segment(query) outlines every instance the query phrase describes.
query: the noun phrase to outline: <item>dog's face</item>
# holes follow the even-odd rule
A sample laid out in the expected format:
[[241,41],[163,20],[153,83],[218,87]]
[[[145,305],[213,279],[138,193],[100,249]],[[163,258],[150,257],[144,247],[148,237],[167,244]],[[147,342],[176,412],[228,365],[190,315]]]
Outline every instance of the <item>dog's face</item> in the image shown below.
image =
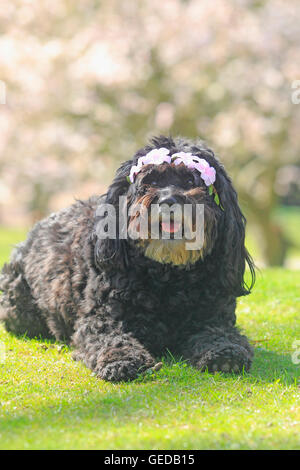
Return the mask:
[[[239,207],[237,195],[225,170],[212,151],[201,142],[192,143],[186,139],[159,137],[152,139],[151,144],[138,151],[134,157],[121,165],[100,207],[108,205],[113,207],[119,222],[121,213],[120,196],[125,202],[127,211],[126,220],[127,238],[118,224],[115,239],[99,237],[96,229],[94,233],[95,241],[94,255],[96,266],[100,269],[127,269],[130,265],[133,270],[136,262],[133,260],[141,255],[155,263],[163,264],[173,269],[182,268],[207,270],[220,284],[227,293],[237,296],[249,293],[255,279],[253,263],[244,245],[246,220]],[[158,149],[168,154],[166,159],[149,160],[148,156]],[[252,280],[250,289],[243,281],[246,262],[250,268]],[[203,231],[200,245],[194,242]],[[177,154],[184,155],[183,161],[177,160]],[[188,155],[194,157],[195,161],[190,164]],[[206,168],[205,172],[200,169],[202,164]],[[96,226],[102,218],[97,217]],[[205,175],[206,169],[210,175]]]
[[[137,235],[135,242],[145,254],[145,256],[161,263],[168,263],[176,266],[193,264],[211,252],[216,239],[217,229],[217,221],[220,216],[221,209],[216,205],[199,173],[189,169],[182,163],[178,165],[166,163],[158,165],[149,164],[144,165],[129,188],[127,194],[129,210],[128,225],[129,237],[132,232]],[[145,221],[143,233],[142,229],[143,220]],[[199,236],[203,229],[203,237]]]

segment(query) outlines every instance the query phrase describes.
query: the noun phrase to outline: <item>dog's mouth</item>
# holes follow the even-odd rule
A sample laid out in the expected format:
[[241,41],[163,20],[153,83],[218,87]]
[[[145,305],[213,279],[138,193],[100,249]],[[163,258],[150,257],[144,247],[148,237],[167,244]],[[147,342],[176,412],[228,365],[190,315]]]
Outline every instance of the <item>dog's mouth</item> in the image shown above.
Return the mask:
[[166,217],[165,218],[163,214],[160,214],[159,219],[159,232],[161,236],[168,235],[171,240],[176,235],[180,236],[178,235],[184,236],[184,224],[182,218],[177,218],[172,214],[170,214],[170,218]]
[[164,222],[160,222],[160,227],[162,232],[171,234],[178,233],[181,228],[182,227],[180,223],[170,220],[170,223]]
[[128,229],[130,235],[132,227],[136,233],[138,238],[151,240],[152,239],[170,240],[191,239],[191,234],[195,233],[195,225],[192,217],[185,217],[183,209],[176,213],[163,210],[159,207],[158,210],[150,211],[145,211],[142,215],[139,211],[134,216],[129,219],[129,224]]
[[[202,246],[192,249],[186,247],[189,240],[195,241],[195,237],[188,236],[188,233],[192,231],[193,224],[191,219],[177,216],[174,214],[164,214],[160,213],[158,217],[148,218],[150,229],[147,238],[139,240],[139,246],[143,249],[145,256],[158,262],[164,264],[170,264],[176,266],[184,266],[193,264],[199,260],[202,256]],[[157,228],[153,232],[153,226]]]
[[183,266],[193,264],[203,257],[203,241],[200,228],[196,229],[196,224],[194,220],[192,211],[185,212],[183,207],[173,211],[158,205],[154,211],[144,211],[145,217],[130,219],[129,228],[134,227],[136,236],[134,238],[142,249],[145,256],[158,262],[165,264],[171,264],[175,266]]

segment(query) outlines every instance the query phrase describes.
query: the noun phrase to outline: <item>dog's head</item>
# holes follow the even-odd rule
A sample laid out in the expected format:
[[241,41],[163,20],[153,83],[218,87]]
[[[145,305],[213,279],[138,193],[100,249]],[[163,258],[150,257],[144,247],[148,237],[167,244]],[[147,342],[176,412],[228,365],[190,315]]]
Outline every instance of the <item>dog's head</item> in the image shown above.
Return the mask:
[[[250,290],[244,282],[245,263],[249,265],[252,278],[251,288],[254,282],[254,269],[252,261],[244,245],[245,235],[245,219],[238,205],[237,195],[223,167],[216,158],[213,152],[201,142],[194,143],[180,138],[159,137],[152,139],[151,144],[138,151],[132,160],[125,161],[119,168],[103,202],[97,210],[95,256],[96,263],[99,267],[113,263],[125,268],[130,262],[128,255],[128,248],[136,250],[147,258],[159,263],[168,264],[170,268],[195,266],[204,269],[206,262],[217,267],[214,276],[219,276],[220,283],[226,291],[236,296],[248,294]],[[99,234],[99,224],[108,234]]]

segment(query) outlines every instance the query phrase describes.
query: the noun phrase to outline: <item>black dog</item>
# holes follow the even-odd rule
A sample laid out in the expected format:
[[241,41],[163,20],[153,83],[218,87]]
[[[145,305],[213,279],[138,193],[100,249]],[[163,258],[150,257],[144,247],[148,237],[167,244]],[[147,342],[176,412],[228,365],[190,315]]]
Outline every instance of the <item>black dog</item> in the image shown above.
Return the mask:
[[[255,279],[253,263],[244,246],[245,230],[245,219],[238,206],[237,195],[223,167],[211,151],[201,142],[191,142],[181,138],[158,137],[120,167],[106,195],[78,202],[36,224],[25,242],[18,245],[13,253],[10,264],[4,266],[0,282],[2,312],[1,317],[8,331],[33,337],[38,336],[54,338],[70,343],[75,347],[75,358],[81,360],[101,378],[110,381],[133,380],[140,372],[153,366],[158,358],[168,349],[201,370],[235,372],[250,368],[253,351],[247,340],[235,327],[236,297],[249,294]],[[102,238],[97,228],[107,215],[102,209],[111,204],[119,216],[119,196],[126,196],[128,209],[139,203],[148,208],[153,204],[204,205],[204,244],[197,250],[185,250],[186,237],[175,239],[177,225],[171,217],[168,231],[171,239],[145,239],[121,238],[118,225],[115,238]],[[195,168],[178,160],[141,164],[141,158],[154,149],[163,149],[168,158],[180,152],[193,156]],[[214,185],[196,167],[201,162],[215,174]],[[245,285],[243,278],[247,262],[252,276],[251,287]],[[137,220],[131,214],[128,218],[128,228]],[[159,213],[160,232],[162,227]]]

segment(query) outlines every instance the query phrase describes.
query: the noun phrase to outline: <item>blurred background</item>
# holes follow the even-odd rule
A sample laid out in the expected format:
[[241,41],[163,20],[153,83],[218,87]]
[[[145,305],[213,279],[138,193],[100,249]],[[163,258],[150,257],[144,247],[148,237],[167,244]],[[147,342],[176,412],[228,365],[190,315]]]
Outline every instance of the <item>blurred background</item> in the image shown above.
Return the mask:
[[202,138],[216,151],[231,176],[238,191],[241,205],[248,220],[248,244],[258,264],[299,268],[300,264],[300,118],[300,0],[138,0],[117,1],[113,0],[2,0],[0,14],[0,221],[3,244],[20,235],[38,219],[69,204],[76,198],[86,198],[92,194],[104,192],[120,162],[128,158],[154,134],[168,134]]

